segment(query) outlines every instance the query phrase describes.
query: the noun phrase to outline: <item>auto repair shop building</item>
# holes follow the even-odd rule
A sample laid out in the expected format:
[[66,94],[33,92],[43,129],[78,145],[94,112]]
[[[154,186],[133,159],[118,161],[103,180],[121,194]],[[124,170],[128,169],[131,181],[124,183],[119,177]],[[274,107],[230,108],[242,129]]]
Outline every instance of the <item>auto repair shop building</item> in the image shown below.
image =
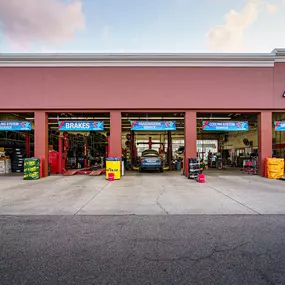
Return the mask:
[[33,114],[34,126],[34,157],[43,157],[44,175],[47,176],[48,152],[48,141],[49,119],[55,114],[80,113],[109,114],[109,157],[121,157],[122,147],[122,114],[145,113],[149,114],[184,113],[185,157],[191,157],[196,156],[197,122],[197,114],[207,114],[236,113],[257,114],[258,122],[258,150],[260,161],[260,172],[263,176],[263,158],[272,156],[272,128],[275,113],[285,113],[285,50],[277,49],[267,54],[8,54],[0,54],[0,114],[7,116],[12,113],[20,114],[25,113]]

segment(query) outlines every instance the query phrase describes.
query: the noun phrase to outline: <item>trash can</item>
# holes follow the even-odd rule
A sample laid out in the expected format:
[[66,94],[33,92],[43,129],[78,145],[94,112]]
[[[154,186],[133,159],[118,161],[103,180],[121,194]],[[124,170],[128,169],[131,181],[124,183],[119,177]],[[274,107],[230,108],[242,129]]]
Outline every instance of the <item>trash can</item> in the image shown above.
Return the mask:
[[176,164],[176,169],[177,171],[181,170],[181,165],[182,165],[181,161],[177,161]]

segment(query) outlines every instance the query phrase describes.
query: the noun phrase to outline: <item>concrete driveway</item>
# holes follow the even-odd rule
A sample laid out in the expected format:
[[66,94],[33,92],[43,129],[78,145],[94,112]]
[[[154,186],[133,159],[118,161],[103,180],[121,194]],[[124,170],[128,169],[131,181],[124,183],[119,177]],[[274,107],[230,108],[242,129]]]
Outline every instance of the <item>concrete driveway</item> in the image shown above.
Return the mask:
[[269,180],[256,176],[235,174],[228,172],[220,173],[209,173],[206,177],[208,181],[204,184],[199,184],[178,174],[172,173],[134,173],[124,176],[120,181],[110,182],[106,181],[104,177],[74,176],[68,177],[54,176],[36,181],[23,181],[21,177],[0,176],[0,215],[7,215],[161,215],[208,214],[285,214],[285,182]]

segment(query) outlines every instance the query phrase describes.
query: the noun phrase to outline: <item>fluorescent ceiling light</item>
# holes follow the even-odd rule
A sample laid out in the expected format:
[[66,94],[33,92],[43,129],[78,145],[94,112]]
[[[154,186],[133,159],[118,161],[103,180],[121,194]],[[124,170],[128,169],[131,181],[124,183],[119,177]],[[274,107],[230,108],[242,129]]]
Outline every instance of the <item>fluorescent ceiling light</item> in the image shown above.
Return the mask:
[[[49,117],[49,120],[110,120],[110,118],[108,117]],[[122,117],[122,120],[184,120],[184,117],[174,118],[176,117]],[[197,117],[198,120],[231,120],[231,118],[229,117]],[[34,118],[24,118],[27,120],[34,120]]]
[[49,120],[105,120],[109,119],[109,117],[49,117]]
[[184,120],[184,117],[122,117],[123,120]]
[[231,118],[229,117],[199,117],[196,119],[203,120],[231,120]]

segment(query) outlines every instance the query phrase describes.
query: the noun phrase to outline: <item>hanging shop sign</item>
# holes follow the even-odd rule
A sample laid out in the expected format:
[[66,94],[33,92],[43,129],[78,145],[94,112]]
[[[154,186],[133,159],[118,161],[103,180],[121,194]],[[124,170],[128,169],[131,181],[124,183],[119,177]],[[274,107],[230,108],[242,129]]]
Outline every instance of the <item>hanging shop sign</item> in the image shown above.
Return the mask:
[[202,124],[202,130],[209,131],[248,131],[248,122],[232,122],[214,121],[203,121]]
[[23,121],[0,121],[0,131],[28,131],[32,130],[32,124],[31,122]]
[[104,122],[102,121],[59,121],[58,123],[59,127],[59,131],[103,131],[104,129]]
[[285,121],[275,121],[274,124],[276,132],[277,131],[285,131]]
[[176,122],[174,121],[131,121],[131,130],[136,131],[172,131],[176,130]]

